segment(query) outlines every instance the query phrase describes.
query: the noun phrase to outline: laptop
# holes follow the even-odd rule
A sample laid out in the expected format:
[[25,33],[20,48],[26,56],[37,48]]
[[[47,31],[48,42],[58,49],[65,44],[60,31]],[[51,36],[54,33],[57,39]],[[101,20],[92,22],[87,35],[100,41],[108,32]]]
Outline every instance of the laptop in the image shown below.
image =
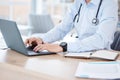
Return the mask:
[[23,41],[20,33],[17,26],[16,22],[7,20],[0,19],[0,28],[5,41],[8,47],[9,48],[20,53],[28,56],[39,55],[50,54],[54,54],[45,50],[36,52],[35,52],[31,49],[26,47]]

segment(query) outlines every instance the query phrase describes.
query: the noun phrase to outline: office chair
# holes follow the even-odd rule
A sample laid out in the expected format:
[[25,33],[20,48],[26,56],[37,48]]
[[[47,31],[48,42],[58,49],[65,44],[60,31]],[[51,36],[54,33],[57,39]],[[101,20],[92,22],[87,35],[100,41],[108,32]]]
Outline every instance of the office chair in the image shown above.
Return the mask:
[[32,28],[31,34],[38,33],[46,33],[47,32],[54,27],[54,25],[50,15],[42,15],[30,14],[29,19],[29,24]]
[[120,31],[116,31],[114,35],[114,40],[112,44],[111,45],[111,49],[115,50],[120,51]]

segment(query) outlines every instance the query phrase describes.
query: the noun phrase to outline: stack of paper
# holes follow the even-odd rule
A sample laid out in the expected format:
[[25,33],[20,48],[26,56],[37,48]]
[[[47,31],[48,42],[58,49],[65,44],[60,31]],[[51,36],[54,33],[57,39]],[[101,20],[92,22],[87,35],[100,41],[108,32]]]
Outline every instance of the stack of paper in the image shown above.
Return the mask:
[[87,63],[83,62],[80,62],[75,75],[77,77],[86,78],[90,78],[105,79],[120,79],[120,62],[115,61],[113,62],[87,62],[89,63],[85,62]]

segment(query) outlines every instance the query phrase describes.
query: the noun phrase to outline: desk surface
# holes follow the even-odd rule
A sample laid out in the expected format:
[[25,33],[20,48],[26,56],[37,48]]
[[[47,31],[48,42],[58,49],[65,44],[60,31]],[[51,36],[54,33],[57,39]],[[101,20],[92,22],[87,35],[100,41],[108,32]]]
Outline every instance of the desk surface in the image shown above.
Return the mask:
[[[28,57],[11,50],[0,50],[0,75],[2,75],[2,79],[0,80],[91,80],[89,79],[84,79],[76,78],[74,75],[77,68],[78,64],[80,61],[83,62],[101,61],[103,61],[104,60],[94,59],[82,59],[70,58],[66,58],[58,54],[49,55],[35,56]],[[117,58],[120,59],[120,57]]]

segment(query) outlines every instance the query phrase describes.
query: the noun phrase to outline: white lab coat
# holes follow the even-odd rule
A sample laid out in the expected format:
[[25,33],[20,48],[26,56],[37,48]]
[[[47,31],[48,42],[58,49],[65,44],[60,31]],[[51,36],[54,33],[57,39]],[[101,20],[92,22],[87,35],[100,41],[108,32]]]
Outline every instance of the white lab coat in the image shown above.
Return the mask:
[[[75,0],[73,4],[68,12],[60,24],[55,27],[55,28],[51,30],[47,33],[41,36],[38,37],[42,38],[45,42],[53,42],[64,38],[65,35],[74,28],[75,28],[77,34],[79,38],[77,39],[73,42],[67,42],[68,46],[67,45],[68,51],[69,52],[76,52],[87,51],[99,49],[110,49],[110,46],[113,41],[114,35],[114,34],[116,30],[118,19],[118,2],[117,4],[115,0],[103,0],[102,4],[100,8],[99,15],[98,13],[99,24],[95,26],[92,23],[92,19],[95,18],[98,8],[98,6],[100,2],[100,0],[90,0],[92,1],[88,4],[86,4],[85,0]],[[78,22],[73,23],[73,20],[78,11],[80,4],[82,4],[81,10],[80,13],[79,22],[77,23]]]

